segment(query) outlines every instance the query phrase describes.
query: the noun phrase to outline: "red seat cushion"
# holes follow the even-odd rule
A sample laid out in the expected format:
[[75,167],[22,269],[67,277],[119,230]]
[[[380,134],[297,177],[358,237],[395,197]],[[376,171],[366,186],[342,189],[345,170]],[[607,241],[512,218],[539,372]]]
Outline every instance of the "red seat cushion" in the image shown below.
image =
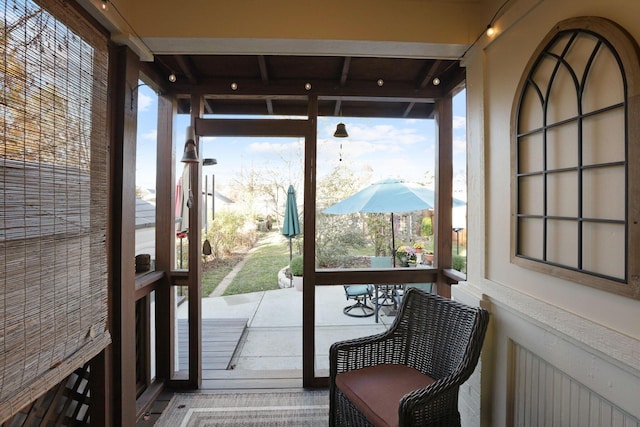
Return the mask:
[[404,365],[392,364],[383,364],[338,374],[336,378],[336,385],[341,391],[371,423],[377,426],[399,426],[398,414],[399,402],[406,393],[431,385],[435,380],[415,369]]

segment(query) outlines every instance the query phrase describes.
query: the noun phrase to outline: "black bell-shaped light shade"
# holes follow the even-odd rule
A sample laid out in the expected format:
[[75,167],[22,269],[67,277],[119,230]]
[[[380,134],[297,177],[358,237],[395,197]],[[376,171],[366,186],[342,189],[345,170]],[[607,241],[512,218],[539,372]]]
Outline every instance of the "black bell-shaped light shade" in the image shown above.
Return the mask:
[[346,130],[344,123],[339,123],[337,126],[336,131],[335,131],[333,136],[337,138],[344,138],[349,136]]
[[181,160],[184,163],[198,163],[199,160],[196,148],[195,139],[195,134],[192,126],[187,126],[187,140],[184,147],[184,151],[183,156]]

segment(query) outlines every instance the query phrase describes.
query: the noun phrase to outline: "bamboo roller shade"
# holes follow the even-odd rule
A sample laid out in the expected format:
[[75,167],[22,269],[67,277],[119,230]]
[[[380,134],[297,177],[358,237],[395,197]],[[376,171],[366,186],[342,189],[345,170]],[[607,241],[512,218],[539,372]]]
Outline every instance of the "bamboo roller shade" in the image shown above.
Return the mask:
[[108,53],[106,39],[65,2],[58,0],[43,0],[38,3],[28,0],[0,0],[3,16],[0,26],[2,92],[0,106],[0,180],[0,266],[2,285],[0,292],[0,422],[4,421],[83,365],[106,347],[111,340],[107,325],[107,263],[106,244],[108,167],[106,118]]

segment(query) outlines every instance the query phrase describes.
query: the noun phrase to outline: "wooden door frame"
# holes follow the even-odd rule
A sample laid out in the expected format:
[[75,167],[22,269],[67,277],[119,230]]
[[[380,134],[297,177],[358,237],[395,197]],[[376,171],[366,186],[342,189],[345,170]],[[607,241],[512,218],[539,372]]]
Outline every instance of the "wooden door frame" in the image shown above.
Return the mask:
[[[317,139],[317,97],[309,96],[309,117],[305,119],[209,119],[199,118],[195,119],[195,132],[197,136],[263,137],[303,137],[305,141],[304,156],[305,160],[304,173],[304,213],[303,236],[315,236],[315,171]],[[303,385],[307,387],[315,383],[314,372],[315,332],[314,317],[315,295],[315,284],[306,278],[312,278],[315,271],[314,257],[304,257],[303,308]],[[304,238],[304,253],[315,253],[315,238]],[[192,336],[190,330],[190,355],[194,350],[191,344],[192,339],[201,340],[200,330],[197,337]],[[200,250],[194,246],[194,250]]]
[[[453,135],[452,130],[452,93],[437,103],[437,150],[436,169],[438,198],[436,202],[437,210],[435,215],[437,251],[440,255],[435,269],[400,269],[392,271],[324,270],[316,271],[314,257],[304,257],[303,276],[303,370],[303,387],[327,387],[328,377],[315,377],[315,286],[355,283],[379,283],[400,282],[413,283],[432,282],[437,283],[437,293],[450,298],[450,286],[458,280],[447,274],[451,267],[451,252],[452,160]],[[316,213],[316,177],[318,98],[312,94],[308,99],[308,119],[201,119],[201,108],[197,109],[197,116],[191,119],[197,136],[274,137],[305,137],[304,166],[304,234],[303,253],[315,255]],[[197,298],[190,302],[189,312],[197,315],[198,319],[189,332],[190,352],[190,363],[200,367],[201,357],[199,349],[201,340],[200,313],[201,301]],[[200,266],[199,245],[190,245],[190,258],[195,257]],[[189,289],[195,288],[196,277],[189,273]],[[197,177],[191,176],[192,185],[199,185],[200,168]],[[200,215],[194,215],[189,219],[200,226]],[[192,95],[192,102],[201,105],[200,98]],[[190,368],[190,379],[193,374]]]

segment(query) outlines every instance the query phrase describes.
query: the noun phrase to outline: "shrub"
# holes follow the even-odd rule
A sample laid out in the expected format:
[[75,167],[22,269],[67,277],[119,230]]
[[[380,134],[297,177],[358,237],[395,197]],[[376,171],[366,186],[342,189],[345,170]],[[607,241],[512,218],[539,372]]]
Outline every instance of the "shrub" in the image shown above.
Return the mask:
[[293,276],[302,276],[303,274],[303,257],[299,255],[294,257],[293,257],[290,262],[290,271]]
[[222,211],[217,213],[215,220],[210,223],[208,232],[205,237],[209,239],[214,257],[219,258],[232,253],[239,246],[252,247],[256,240],[256,233],[254,224],[249,217],[235,212]]
[[387,256],[391,255],[391,224],[387,215],[386,214],[370,213],[366,217],[366,223],[370,238],[373,243],[374,249],[374,256]]
[[342,266],[346,260],[353,256],[354,250],[361,248],[366,244],[360,223],[353,221],[353,216],[343,215],[334,215],[322,214],[317,217],[316,231],[317,229],[316,247],[317,266],[323,268],[336,268]]
[[420,231],[421,236],[426,237],[428,240],[432,234],[433,236],[433,226],[431,217],[427,215],[423,217],[421,224],[421,233]]
[[461,272],[466,273],[466,257],[459,255],[453,255],[452,258],[452,268]]

